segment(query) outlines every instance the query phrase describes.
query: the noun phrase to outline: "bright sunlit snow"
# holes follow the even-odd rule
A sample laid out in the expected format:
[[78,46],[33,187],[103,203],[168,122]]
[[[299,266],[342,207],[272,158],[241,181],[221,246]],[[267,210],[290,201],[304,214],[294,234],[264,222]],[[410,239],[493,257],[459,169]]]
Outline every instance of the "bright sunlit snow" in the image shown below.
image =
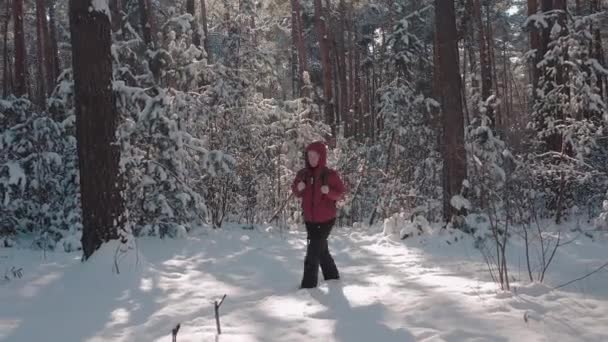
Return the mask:
[[[608,341],[608,273],[602,272],[559,290],[552,290],[552,286],[573,279],[597,266],[606,255],[603,241],[594,242],[585,237],[561,248],[545,284],[520,284],[517,279],[525,280],[521,246],[512,246],[511,272],[515,289],[511,293],[501,292],[489,278],[485,264],[470,238],[438,230],[431,234],[402,241],[390,238],[379,232],[382,228],[337,228],[329,242],[342,276],[341,281],[321,282],[319,289],[299,290],[305,242],[303,232],[268,233],[261,230],[234,229],[204,232],[196,236],[175,240],[139,239],[137,252],[120,257],[119,274],[113,273],[116,244],[107,244],[88,262],[82,265],[79,254],[34,252],[30,250],[0,249],[3,262],[23,268],[25,277],[3,283],[0,292],[0,341],[170,341],[172,327],[181,323],[177,341],[400,341]],[[222,333],[217,340],[213,306],[225,293],[227,298],[220,308]]]

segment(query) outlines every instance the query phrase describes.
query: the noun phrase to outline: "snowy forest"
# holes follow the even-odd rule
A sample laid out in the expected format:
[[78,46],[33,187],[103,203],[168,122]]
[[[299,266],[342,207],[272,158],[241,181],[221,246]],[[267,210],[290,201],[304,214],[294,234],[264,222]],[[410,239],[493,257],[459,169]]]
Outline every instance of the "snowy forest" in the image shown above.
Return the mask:
[[[0,283],[0,341],[33,341],[56,335],[55,341],[121,341],[194,340],[255,341],[427,341],[547,341],[608,341],[608,135],[608,58],[608,1],[589,0],[1,0],[0,9]],[[327,165],[339,174],[347,190],[337,204],[335,226],[328,242],[341,273],[340,282],[321,282],[318,292],[297,291],[307,240],[300,200],[291,185],[308,163],[305,147],[317,140],[327,145]],[[43,313],[67,303],[64,317],[50,318]],[[89,319],[74,294],[91,301]],[[57,327],[83,319],[84,324],[59,331]],[[113,304],[119,297],[131,304]]]

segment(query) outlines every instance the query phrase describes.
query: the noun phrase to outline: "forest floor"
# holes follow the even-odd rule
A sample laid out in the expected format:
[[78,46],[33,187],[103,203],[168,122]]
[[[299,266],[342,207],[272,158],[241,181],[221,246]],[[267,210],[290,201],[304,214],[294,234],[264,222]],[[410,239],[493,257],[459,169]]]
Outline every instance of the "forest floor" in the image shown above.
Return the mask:
[[[360,228],[336,227],[330,239],[330,247],[342,276],[340,281],[321,282],[318,289],[298,290],[305,251],[305,233],[301,230],[286,231],[246,230],[236,227],[198,233],[183,239],[165,240],[146,238],[137,240],[137,250],[119,259],[119,274],[114,269],[116,244],[107,244],[86,263],[80,263],[80,253],[44,252],[27,249],[0,249],[0,272],[13,266],[22,269],[22,278],[0,280],[0,341],[21,342],[46,341],[68,342],[75,341],[171,341],[171,331],[179,322],[178,342],[199,341],[343,341],[347,342],[368,341],[608,341],[608,272],[604,270],[558,290],[553,287],[591,272],[608,260],[608,235],[599,232],[594,239],[578,233],[566,233],[562,241],[574,241],[559,248],[543,284],[529,283],[522,246],[509,245],[512,292],[502,292],[492,280],[483,258],[469,237],[445,233],[396,241],[383,235],[381,226]],[[222,334],[217,337],[213,303],[225,294],[226,298],[220,308]]]

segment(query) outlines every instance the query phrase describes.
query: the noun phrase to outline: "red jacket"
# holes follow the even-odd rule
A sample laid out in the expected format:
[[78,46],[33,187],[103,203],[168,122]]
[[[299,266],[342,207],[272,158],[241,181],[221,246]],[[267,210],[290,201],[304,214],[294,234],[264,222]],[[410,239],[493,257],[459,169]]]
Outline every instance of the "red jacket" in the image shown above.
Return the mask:
[[[326,158],[327,154],[325,145],[320,142],[315,142],[308,146],[305,153],[306,167],[298,172],[292,184],[292,191],[296,197],[302,198],[302,206],[305,222],[322,223],[332,220],[336,217],[336,202],[342,197],[345,192],[345,187],[339,175],[336,171],[326,167]],[[318,153],[320,157],[317,167],[313,168],[308,164],[307,152],[312,149]],[[320,191],[323,184],[322,175],[325,173],[326,183],[329,188],[329,194],[324,194]],[[298,185],[301,180],[307,185],[303,191],[298,191]]]

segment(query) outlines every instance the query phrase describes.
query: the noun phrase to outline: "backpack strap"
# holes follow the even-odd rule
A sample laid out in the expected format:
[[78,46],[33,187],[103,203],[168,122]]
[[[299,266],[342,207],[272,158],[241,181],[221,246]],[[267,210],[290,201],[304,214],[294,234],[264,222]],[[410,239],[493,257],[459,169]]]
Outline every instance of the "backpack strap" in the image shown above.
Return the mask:
[[[320,180],[322,186],[326,186],[328,185],[329,169],[325,166],[321,171],[319,175]],[[303,180],[307,180],[312,174],[307,169],[303,169],[296,175],[299,177]]]
[[329,169],[326,167],[324,167],[321,171],[320,175],[321,181],[321,185],[323,186],[327,186],[328,184],[328,179]]

